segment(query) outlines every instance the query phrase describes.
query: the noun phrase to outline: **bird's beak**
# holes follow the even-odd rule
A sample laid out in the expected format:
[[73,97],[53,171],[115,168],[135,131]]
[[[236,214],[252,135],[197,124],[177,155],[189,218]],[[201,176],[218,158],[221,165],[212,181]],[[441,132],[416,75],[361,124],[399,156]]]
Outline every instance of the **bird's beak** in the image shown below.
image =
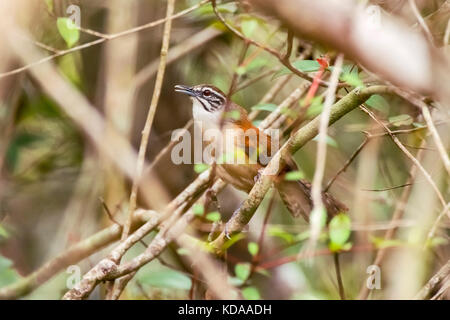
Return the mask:
[[186,94],[190,96],[194,96],[196,95],[192,87],[181,85],[175,85],[175,91],[178,92]]

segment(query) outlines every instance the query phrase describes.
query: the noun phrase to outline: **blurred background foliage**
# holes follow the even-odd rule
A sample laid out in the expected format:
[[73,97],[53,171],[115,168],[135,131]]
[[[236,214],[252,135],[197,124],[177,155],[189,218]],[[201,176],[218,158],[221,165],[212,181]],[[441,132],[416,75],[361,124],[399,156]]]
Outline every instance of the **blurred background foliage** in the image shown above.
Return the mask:
[[[130,183],[100,155],[72,122],[26,72],[1,80],[0,103],[0,169],[0,287],[7,285],[30,273],[72,244],[111,224],[99,199],[104,198],[107,205],[120,221],[124,221],[129,193]],[[191,117],[190,101],[172,91],[174,85],[208,83],[227,91],[234,73],[239,74],[239,85],[267,74],[233,95],[233,100],[250,111],[261,110],[255,125],[304,81],[283,68],[276,58],[252,45],[246,52],[243,65],[237,66],[244,42],[232,35],[216,18],[209,3],[174,21],[170,50],[184,47],[192,36],[204,32],[210,35],[208,39],[168,65],[147,153],[149,163],[168,144],[173,130],[184,126]],[[283,257],[295,257],[309,236],[305,222],[293,220],[276,196],[267,228],[262,255],[267,261],[278,259],[278,265],[253,269],[251,264],[259,253],[258,239],[271,196],[267,196],[251,223],[249,231],[236,240],[229,252],[230,282],[243,288],[243,297],[250,299],[338,299],[332,256],[326,252],[330,235],[325,232],[319,249],[325,252],[314,257],[314,263],[283,261]],[[162,33],[162,25],[58,57],[53,61],[68,80],[92,102],[104,116],[128,137],[134,146],[138,147],[153,88],[155,71],[143,78],[137,87],[133,81],[140,71],[158,60]],[[389,138],[383,137],[372,141],[331,188],[332,193],[350,207],[351,225],[345,218],[335,223],[345,232],[334,235],[339,249],[370,244],[377,246],[414,246],[411,231],[418,222],[413,223],[395,241],[383,243],[384,229],[356,228],[366,225],[381,225],[389,220],[403,188],[389,188],[403,185],[408,178],[410,163]],[[59,51],[95,40],[96,36],[79,30],[67,29],[67,6],[74,4],[81,8],[81,27],[108,34],[121,31],[164,17],[166,2],[162,1],[42,0],[37,7],[30,31],[36,40]],[[199,283],[192,279],[190,267],[181,250],[172,244],[161,256],[141,269],[127,288],[123,297],[131,299],[163,299],[200,298]],[[329,129],[328,154],[325,182],[332,178],[363,140],[362,131],[376,131],[377,127],[363,112],[355,110]],[[285,51],[286,29],[276,20],[256,14],[237,2],[219,4],[220,12],[245,35],[280,51]],[[398,97],[378,95],[371,98],[366,104],[394,130],[421,127],[425,124],[416,109]],[[197,176],[193,165],[175,165],[169,160],[170,152],[153,168],[155,190],[161,190],[161,201],[173,198]],[[373,250],[342,254],[342,274],[348,296],[355,299],[367,276],[365,267],[372,260]],[[307,72],[318,71],[315,59],[333,51],[311,42],[295,39],[294,59],[302,54],[307,62],[296,61],[296,67]],[[419,277],[424,280],[449,255],[448,226],[432,242],[435,258],[426,255],[425,269]],[[24,298],[41,299],[57,299],[64,293],[70,274],[64,272]],[[417,1],[420,10],[438,40],[442,35],[442,18],[438,10],[445,1]],[[316,141],[311,141],[295,155],[302,177],[310,180],[315,172]],[[219,196],[221,219],[225,222],[245,197],[242,193],[228,186]],[[342,78],[351,88],[364,85],[370,77],[352,61],[346,59]],[[391,15],[396,15],[413,25],[414,17],[402,1],[373,1]],[[401,140],[414,154],[427,136],[426,130],[400,136]],[[287,77],[288,82],[270,103],[259,105],[260,98],[278,81]],[[437,166],[431,174],[448,197],[448,180],[441,176],[442,169]],[[108,252],[107,248],[78,264],[84,272]],[[306,119],[311,119],[322,111],[322,98],[316,98],[306,113]],[[146,249],[138,242],[124,257],[130,259]],[[196,4],[196,0],[176,1],[176,12]],[[195,224],[200,228],[218,217],[213,215]],[[389,298],[382,289],[374,293],[374,298]],[[108,110],[108,102],[117,98],[118,105]],[[431,147],[425,151],[436,159],[436,153]],[[301,99],[292,110],[301,112]],[[125,95],[115,91],[116,86],[122,86]],[[110,64],[108,57],[115,54],[119,56]],[[435,206],[429,216],[434,216],[440,211]],[[103,293],[98,289],[93,297],[98,299]],[[155,234],[149,234],[144,241],[149,242]],[[344,88],[337,95],[346,95]]]

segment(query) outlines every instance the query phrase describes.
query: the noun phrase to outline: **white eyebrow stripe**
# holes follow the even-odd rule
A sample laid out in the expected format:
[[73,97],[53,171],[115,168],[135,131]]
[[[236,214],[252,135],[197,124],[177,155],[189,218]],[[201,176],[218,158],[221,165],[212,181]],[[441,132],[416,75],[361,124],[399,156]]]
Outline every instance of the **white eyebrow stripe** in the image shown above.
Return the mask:
[[207,90],[211,91],[212,93],[221,98],[224,100],[225,100],[225,97],[219,92],[210,87],[204,87],[201,89],[202,91],[203,92]]

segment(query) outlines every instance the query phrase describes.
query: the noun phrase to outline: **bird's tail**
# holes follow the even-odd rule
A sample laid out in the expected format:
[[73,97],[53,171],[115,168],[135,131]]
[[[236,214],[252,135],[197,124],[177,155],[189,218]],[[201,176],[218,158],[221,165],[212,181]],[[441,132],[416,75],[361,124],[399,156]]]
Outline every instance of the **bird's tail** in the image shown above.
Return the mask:
[[[312,209],[311,188],[310,183],[301,180],[299,181],[287,181],[286,180],[279,182],[276,186],[283,201],[294,218],[301,216],[307,221],[309,221],[309,216]],[[322,195],[323,202],[328,214],[328,217],[331,218],[340,212],[348,211],[348,209],[345,205],[325,191]]]

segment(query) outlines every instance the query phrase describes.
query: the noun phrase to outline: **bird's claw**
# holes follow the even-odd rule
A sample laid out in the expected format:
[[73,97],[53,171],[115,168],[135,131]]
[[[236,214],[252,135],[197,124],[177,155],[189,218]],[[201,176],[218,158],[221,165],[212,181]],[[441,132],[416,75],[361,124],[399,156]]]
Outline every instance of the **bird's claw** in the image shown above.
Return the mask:
[[228,223],[226,223],[224,229],[224,233],[225,237],[229,240],[231,239],[230,234],[228,228]]
[[262,169],[259,169],[257,173],[254,177],[254,183],[256,183],[260,178],[264,169],[265,168],[260,168]]

